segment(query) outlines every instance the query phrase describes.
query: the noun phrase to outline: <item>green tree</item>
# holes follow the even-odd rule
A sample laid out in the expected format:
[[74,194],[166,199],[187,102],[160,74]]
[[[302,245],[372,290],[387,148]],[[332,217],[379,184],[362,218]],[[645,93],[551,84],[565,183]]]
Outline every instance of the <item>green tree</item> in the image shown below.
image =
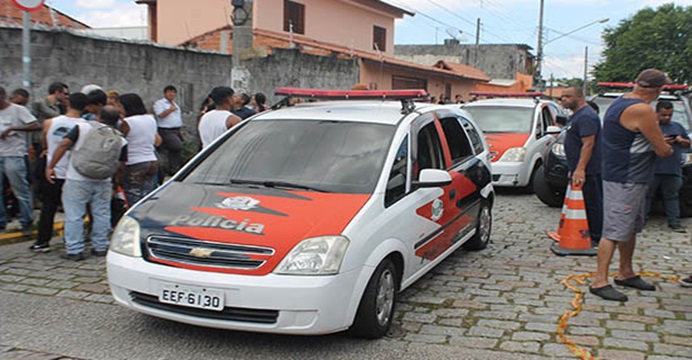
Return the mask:
[[656,9],[648,8],[642,9],[632,17],[621,21],[616,28],[606,28],[602,35],[606,46],[603,54],[604,60],[595,66],[593,73],[597,81],[607,81],[628,82],[633,81],[641,70],[648,68],[656,68],[666,72],[675,83],[692,83],[692,6],[677,6],[671,3],[660,6]]

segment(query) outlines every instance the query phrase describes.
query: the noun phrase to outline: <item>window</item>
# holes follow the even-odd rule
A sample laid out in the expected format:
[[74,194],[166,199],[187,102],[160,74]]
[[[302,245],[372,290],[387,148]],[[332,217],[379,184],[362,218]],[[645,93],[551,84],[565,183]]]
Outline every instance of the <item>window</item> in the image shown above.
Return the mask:
[[300,34],[305,34],[305,5],[292,1],[288,0],[284,0],[284,31],[289,32]]
[[415,178],[418,179],[418,174],[421,170],[430,168],[435,169],[445,169],[445,165],[439,138],[434,122],[432,122],[422,128],[418,134],[417,141],[417,148],[416,171]]
[[398,150],[393,164],[390,173],[385,195],[385,206],[388,207],[406,195],[407,174],[408,158],[409,153],[408,146],[408,135],[402,142]]
[[548,126],[553,124],[553,118],[552,114],[547,106],[546,106],[541,109],[541,115],[538,123],[537,124],[537,137],[541,137],[544,136]]
[[453,164],[457,164],[463,161],[468,157],[473,155],[469,142],[460,124],[459,120],[455,117],[440,118],[440,120],[451,154]]
[[183,181],[187,183],[216,184],[221,185],[248,182],[273,183],[287,183],[336,193],[371,194],[380,176],[395,130],[394,126],[377,124],[341,121],[337,122],[293,119],[251,121],[226,138],[203,160],[195,164]]
[[383,52],[386,51],[386,29],[378,26],[374,26],[373,29],[373,50],[378,50]]
[[475,127],[467,120],[462,118],[462,122],[463,126],[467,133],[476,154],[481,154],[484,150],[482,139],[479,133],[477,132]]

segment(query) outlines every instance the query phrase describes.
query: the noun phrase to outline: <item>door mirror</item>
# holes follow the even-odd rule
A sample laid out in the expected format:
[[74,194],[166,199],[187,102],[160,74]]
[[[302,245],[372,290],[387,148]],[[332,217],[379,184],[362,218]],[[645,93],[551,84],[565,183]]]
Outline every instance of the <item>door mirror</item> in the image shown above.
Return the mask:
[[546,134],[553,135],[557,135],[561,133],[561,128],[557,126],[548,126],[546,130]]
[[420,173],[418,181],[415,181],[411,184],[417,188],[423,188],[442,187],[451,184],[452,180],[451,175],[447,171],[436,169],[423,169]]

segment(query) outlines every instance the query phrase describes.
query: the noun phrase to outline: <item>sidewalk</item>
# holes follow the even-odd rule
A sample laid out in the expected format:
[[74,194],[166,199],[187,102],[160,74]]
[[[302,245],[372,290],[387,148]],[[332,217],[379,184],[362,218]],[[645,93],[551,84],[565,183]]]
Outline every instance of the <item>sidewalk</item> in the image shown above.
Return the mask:
[[[22,234],[22,227],[17,218],[14,218],[6,224],[6,229],[0,232],[0,246],[25,241],[34,241],[36,238],[38,233],[37,226],[40,213],[40,209],[34,209],[34,217],[33,232],[31,236],[24,237]],[[57,212],[54,221],[54,236],[61,235],[64,223],[64,212]]]

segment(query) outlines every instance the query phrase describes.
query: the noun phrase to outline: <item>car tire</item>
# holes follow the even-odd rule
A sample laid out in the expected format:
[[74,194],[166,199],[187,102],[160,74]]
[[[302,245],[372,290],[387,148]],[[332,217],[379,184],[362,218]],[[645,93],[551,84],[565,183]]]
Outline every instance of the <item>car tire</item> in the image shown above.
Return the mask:
[[539,159],[539,162],[535,164],[530,175],[529,174],[529,179],[528,184],[521,188],[523,193],[528,194],[530,194],[534,192],[534,186],[536,179],[537,174],[539,169],[542,169],[543,167]]
[[492,228],[492,214],[490,202],[484,199],[481,203],[481,207],[479,211],[478,221],[476,227],[476,232],[472,238],[463,245],[463,248],[469,251],[479,251],[486,248],[490,240],[490,236]]
[[557,188],[551,185],[546,179],[544,167],[542,165],[536,170],[533,183],[533,189],[539,200],[550,207],[557,208],[562,206],[564,202],[564,198],[566,189]]
[[385,258],[378,266],[369,281],[360,302],[353,324],[349,330],[351,336],[359,338],[370,339],[378,339],[385,336],[390,327],[393,319],[395,302],[399,288],[399,280],[395,265],[389,258]]

